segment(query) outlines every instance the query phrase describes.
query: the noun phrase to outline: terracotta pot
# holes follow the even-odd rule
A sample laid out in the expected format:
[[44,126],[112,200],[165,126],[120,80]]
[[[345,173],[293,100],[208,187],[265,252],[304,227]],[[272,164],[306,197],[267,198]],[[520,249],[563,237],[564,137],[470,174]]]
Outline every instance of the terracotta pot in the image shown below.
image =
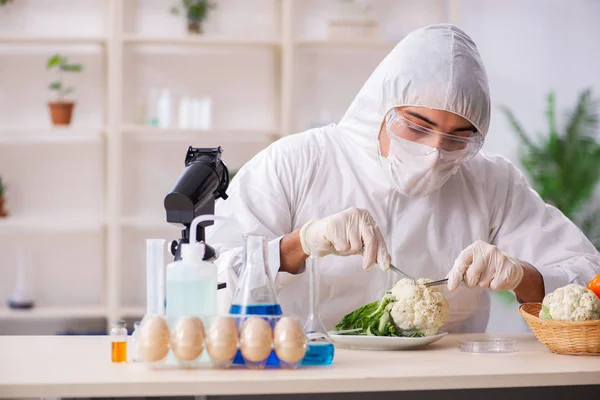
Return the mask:
[[73,109],[76,103],[72,102],[48,102],[49,107],[52,121],[54,125],[69,125],[71,121],[72,117]]
[[8,214],[4,207],[5,202],[5,198],[2,196],[0,196],[0,218],[9,216],[8,215]]
[[189,34],[202,34],[203,32],[202,24],[200,20],[196,19],[192,19],[188,18],[187,25],[187,29]]

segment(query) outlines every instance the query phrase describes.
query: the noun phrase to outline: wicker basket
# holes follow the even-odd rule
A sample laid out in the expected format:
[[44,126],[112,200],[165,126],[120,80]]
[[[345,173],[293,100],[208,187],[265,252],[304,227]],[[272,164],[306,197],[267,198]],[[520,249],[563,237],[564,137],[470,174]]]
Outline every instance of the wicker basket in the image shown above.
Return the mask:
[[600,320],[596,321],[565,321],[545,320],[538,317],[542,307],[541,303],[527,303],[521,305],[519,309],[519,313],[525,320],[538,340],[544,344],[548,349],[557,354],[580,355],[600,355]]

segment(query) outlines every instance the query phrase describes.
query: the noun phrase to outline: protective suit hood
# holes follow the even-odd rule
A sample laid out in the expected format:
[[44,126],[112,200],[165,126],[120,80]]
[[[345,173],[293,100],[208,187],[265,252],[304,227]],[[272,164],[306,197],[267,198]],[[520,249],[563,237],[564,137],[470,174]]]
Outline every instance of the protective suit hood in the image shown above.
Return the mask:
[[438,24],[419,29],[409,34],[385,57],[366,82],[350,106],[338,126],[339,131],[349,135],[370,153],[376,155],[377,138],[386,113],[393,107],[408,106],[419,106],[452,112],[471,122],[481,134],[486,135],[490,124],[490,98],[488,81],[484,66],[476,45],[468,35],[456,26],[449,24]]

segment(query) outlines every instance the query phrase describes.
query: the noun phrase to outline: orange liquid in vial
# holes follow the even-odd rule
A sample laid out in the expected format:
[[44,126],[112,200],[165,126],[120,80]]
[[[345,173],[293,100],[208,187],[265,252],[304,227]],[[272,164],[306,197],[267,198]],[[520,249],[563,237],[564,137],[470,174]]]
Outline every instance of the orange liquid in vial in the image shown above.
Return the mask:
[[112,362],[116,363],[125,362],[127,361],[127,342],[123,341],[124,342],[112,342]]

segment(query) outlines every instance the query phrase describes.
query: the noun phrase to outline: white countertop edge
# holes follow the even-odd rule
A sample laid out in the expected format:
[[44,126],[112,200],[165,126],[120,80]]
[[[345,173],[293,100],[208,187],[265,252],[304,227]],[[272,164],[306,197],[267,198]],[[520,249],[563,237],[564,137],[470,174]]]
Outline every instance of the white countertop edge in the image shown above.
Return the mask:
[[88,397],[92,394],[99,397],[130,396],[173,396],[282,394],[307,393],[391,392],[429,390],[473,389],[496,388],[566,386],[577,385],[600,385],[600,375],[595,372],[562,372],[564,373],[534,374],[520,373],[505,375],[452,376],[441,377],[371,378],[360,379],[350,378],[339,378],[318,380],[306,379],[282,379],[272,380],[266,389],[264,380],[242,381],[238,384],[232,384],[213,382],[166,382],[140,383],[136,382],[112,384],[101,383],[10,385],[0,386],[0,398],[29,397]]

